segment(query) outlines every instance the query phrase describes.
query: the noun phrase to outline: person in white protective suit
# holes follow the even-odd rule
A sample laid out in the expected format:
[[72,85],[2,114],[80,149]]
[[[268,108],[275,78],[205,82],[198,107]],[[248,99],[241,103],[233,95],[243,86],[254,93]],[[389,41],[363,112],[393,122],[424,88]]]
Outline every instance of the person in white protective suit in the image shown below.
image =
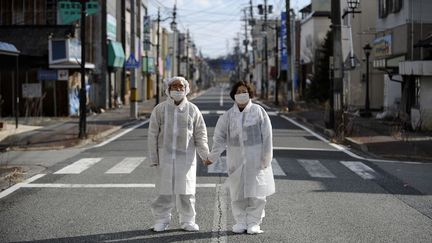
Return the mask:
[[173,77],[166,82],[167,86],[166,93],[168,97],[165,101],[157,105],[152,112],[150,119],[148,134],[149,159],[152,166],[156,167],[158,173],[156,187],[158,195],[151,205],[151,209],[155,220],[155,224],[153,230],[158,232],[168,229],[171,218],[171,210],[176,206],[179,216],[182,229],[189,231],[198,231],[199,227],[195,222],[195,199],[197,160],[196,151],[203,161],[206,160],[209,152],[207,141],[207,134],[206,125],[202,115],[197,106],[188,101],[186,97],[190,90],[188,81],[181,77]]
[[253,95],[253,89],[250,85],[243,82],[238,82],[233,87],[230,93],[231,98],[235,100],[235,104],[219,118],[214,132],[212,149],[205,164],[210,164],[216,161],[226,148],[227,154],[226,154],[228,173],[227,185],[229,186],[231,200],[232,212],[236,223],[232,228],[233,232],[238,233],[258,234],[264,232],[260,229],[260,225],[265,214],[266,197],[276,192],[271,163],[273,155],[272,134],[272,126],[268,115],[264,109],[260,106],[251,102]]

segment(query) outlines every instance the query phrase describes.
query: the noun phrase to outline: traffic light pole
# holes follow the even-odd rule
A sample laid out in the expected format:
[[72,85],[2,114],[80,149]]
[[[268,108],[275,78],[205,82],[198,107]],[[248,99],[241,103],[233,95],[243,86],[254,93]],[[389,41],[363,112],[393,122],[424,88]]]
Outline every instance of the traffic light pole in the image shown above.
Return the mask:
[[81,42],[81,79],[80,102],[80,108],[79,131],[79,138],[84,140],[87,136],[86,131],[86,105],[87,101],[86,96],[87,96],[86,92],[85,71],[85,60],[86,62],[85,53],[85,47],[86,31],[85,33],[86,19],[86,4],[87,0],[81,0],[81,28],[80,32]]

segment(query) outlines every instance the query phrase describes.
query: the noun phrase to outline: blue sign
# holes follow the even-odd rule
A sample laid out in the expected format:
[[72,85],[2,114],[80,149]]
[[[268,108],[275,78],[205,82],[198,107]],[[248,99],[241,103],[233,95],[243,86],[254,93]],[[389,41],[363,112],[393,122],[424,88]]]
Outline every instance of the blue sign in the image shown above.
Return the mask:
[[135,69],[140,67],[140,61],[137,60],[133,54],[131,54],[125,63],[125,68],[128,69]]
[[230,71],[234,71],[236,67],[236,64],[234,60],[223,60],[221,64],[221,69],[226,72]]
[[38,80],[42,81],[45,80],[56,80],[58,79],[57,70],[44,70],[40,69],[42,70],[38,70]]
[[287,56],[286,39],[286,35],[287,31],[286,26],[286,12],[281,12],[281,21],[280,34],[281,52],[280,54],[281,60],[280,59],[281,65],[281,70],[287,70]]

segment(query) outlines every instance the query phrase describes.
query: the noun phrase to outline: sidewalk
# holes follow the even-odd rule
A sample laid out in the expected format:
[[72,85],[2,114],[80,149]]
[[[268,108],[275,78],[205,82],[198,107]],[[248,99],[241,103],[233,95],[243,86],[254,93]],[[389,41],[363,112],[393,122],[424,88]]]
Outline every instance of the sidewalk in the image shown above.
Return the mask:
[[[347,146],[360,151],[371,157],[381,159],[385,159],[409,161],[427,162],[432,163],[432,132],[416,132],[404,130],[400,127],[400,123],[376,119],[372,117],[368,118],[353,116],[350,121],[350,130],[342,143]],[[333,130],[325,128],[324,117],[324,108],[317,106],[307,106],[290,113],[298,119],[308,124],[315,130],[331,138],[334,136]]]
[[[102,138],[136,121],[137,120],[130,117],[130,106],[124,106],[117,109],[109,110],[103,113],[91,115],[87,115],[87,139],[78,139],[79,129],[79,118],[33,118],[26,121],[23,117],[20,121],[16,130],[14,121],[7,121],[6,127],[0,130],[0,151],[11,150],[36,150],[59,149],[80,145],[84,145],[88,143]],[[149,116],[155,104],[155,100],[153,99],[139,103],[138,107],[139,109],[138,114],[140,119],[144,119]]]

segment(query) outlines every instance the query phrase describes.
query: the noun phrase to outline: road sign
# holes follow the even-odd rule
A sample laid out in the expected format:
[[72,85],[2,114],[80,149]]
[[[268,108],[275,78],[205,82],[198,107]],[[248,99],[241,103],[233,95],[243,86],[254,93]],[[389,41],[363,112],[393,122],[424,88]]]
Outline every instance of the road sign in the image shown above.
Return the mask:
[[[79,2],[63,1],[59,1],[59,10],[61,19],[63,24],[68,24],[81,18],[81,3]],[[96,1],[88,1],[90,2],[86,2],[86,15],[96,14],[99,10],[99,3]]]
[[140,66],[140,61],[137,60],[133,54],[131,54],[125,63],[125,68],[128,69],[132,69],[139,68]]

